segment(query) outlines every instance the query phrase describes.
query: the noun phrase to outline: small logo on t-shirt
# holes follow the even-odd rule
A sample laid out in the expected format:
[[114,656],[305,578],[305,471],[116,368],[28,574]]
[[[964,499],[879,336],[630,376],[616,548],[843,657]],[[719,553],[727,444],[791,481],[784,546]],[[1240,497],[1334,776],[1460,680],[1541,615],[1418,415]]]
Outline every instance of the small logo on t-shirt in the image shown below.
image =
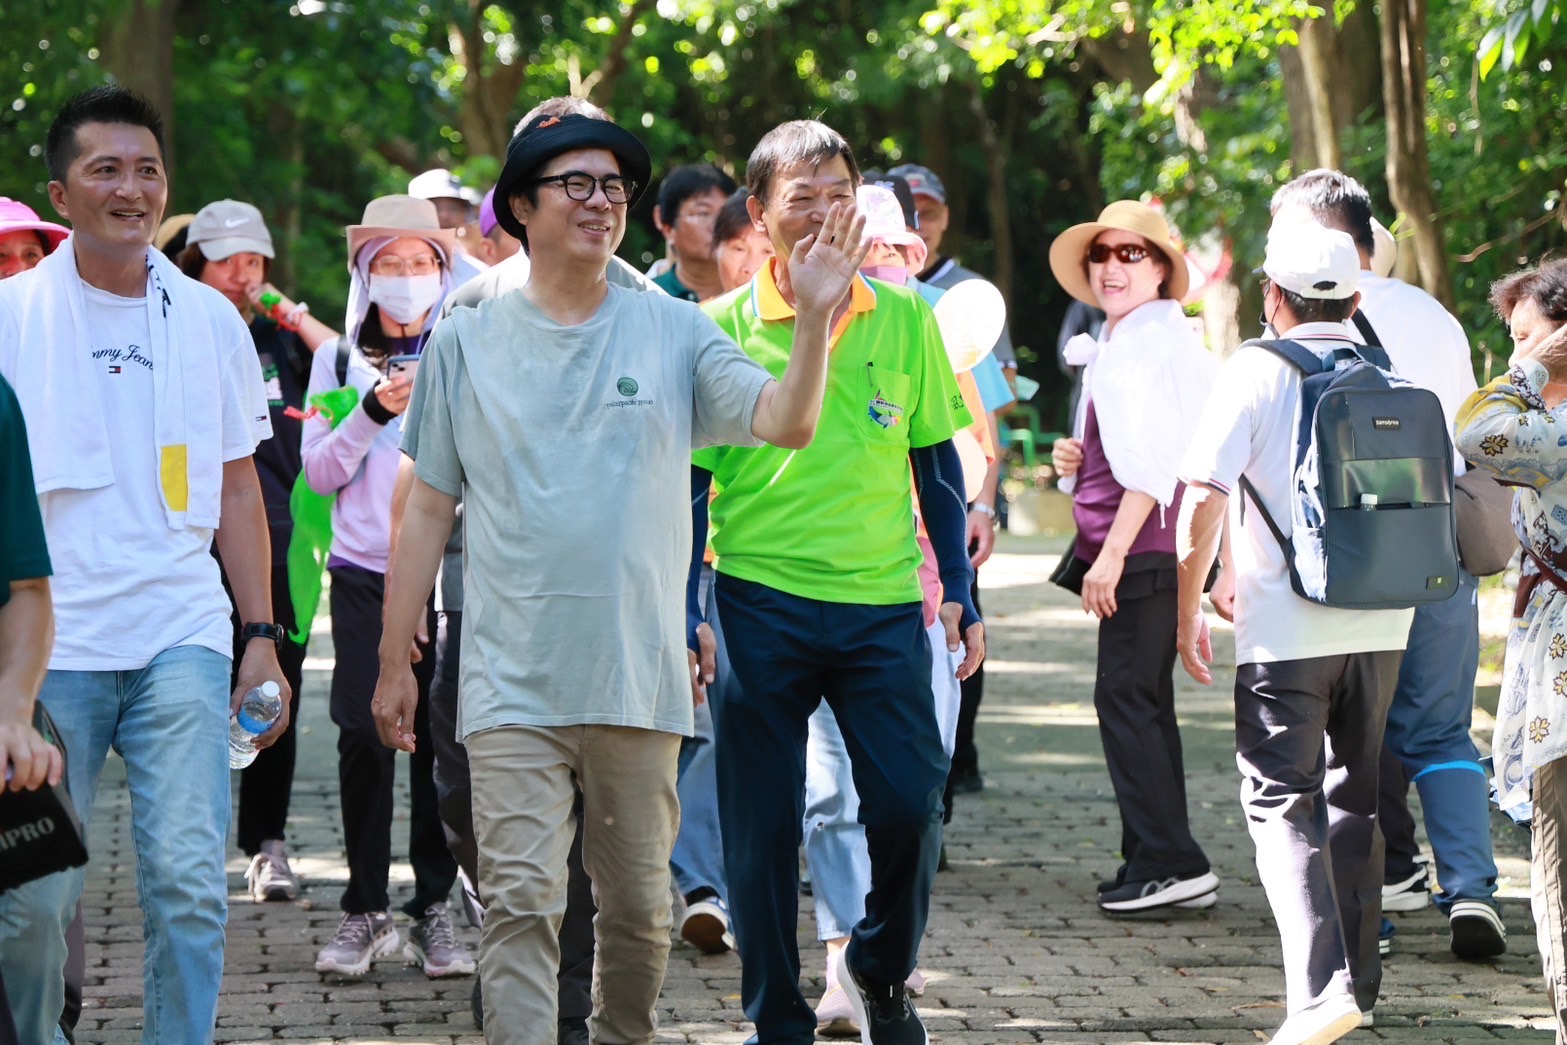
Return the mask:
[[92,358],[106,361],[108,374],[123,374],[122,363],[138,363],[149,371],[154,367],[152,361],[140,346],[130,345],[124,348],[102,348],[93,350]]
[[868,414],[871,420],[884,429],[890,429],[901,423],[904,415],[904,407],[885,399],[880,388],[868,404]]
[[622,398],[609,400],[604,405],[608,408],[624,408],[648,406],[654,404],[654,399],[649,397],[637,398],[641,389],[639,384],[633,377],[623,376],[616,381],[616,390]]

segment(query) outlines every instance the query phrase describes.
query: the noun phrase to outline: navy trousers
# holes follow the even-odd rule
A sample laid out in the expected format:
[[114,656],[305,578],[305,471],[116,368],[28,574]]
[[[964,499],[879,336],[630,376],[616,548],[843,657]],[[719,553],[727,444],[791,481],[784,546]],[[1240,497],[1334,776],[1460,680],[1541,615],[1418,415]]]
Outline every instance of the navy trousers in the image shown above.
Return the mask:
[[715,722],[719,807],[731,914],[742,964],[742,1003],[761,1043],[813,1043],[816,1017],[800,991],[797,939],[799,864],[808,719],[824,698],[833,711],[849,752],[872,867],[864,919],[853,928],[847,962],[864,979],[901,984],[913,969],[926,924],[942,834],[942,795],[949,767],[939,736],[930,681],[931,656],[920,603],[874,606],[820,602],[720,574],[716,583],[717,629],[726,654],[711,692]]

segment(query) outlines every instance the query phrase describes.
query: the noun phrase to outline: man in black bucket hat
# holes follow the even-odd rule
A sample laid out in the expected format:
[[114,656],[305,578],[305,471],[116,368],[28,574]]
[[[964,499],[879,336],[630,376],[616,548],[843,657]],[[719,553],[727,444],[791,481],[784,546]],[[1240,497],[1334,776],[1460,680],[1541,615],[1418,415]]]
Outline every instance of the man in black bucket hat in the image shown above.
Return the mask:
[[383,635],[376,715],[387,743],[412,751],[415,690],[406,652],[447,539],[458,497],[464,505],[467,604],[457,727],[470,756],[481,890],[487,901],[480,959],[488,1040],[543,1044],[555,1036],[556,931],[563,910],[574,778],[584,795],[583,858],[599,901],[592,1040],[605,1043],[651,1042],[670,938],[668,862],[678,821],[675,776],[679,739],[692,729],[692,701],[703,694],[694,656],[682,653],[682,598],[692,542],[688,454],[711,444],[806,446],[814,436],[825,379],[828,324],[862,258],[861,223],[851,207],[837,207],[819,235],[800,245],[789,262],[802,316],[789,369],[778,382],[753,363],[695,305],[612,285],[605,274],[651,166],[645,149],[632,134],[610,123],[576,114],[537,115],[513,138],[496,192],[497,219],[524,243],[534,267],[527,285],[450,314],[425,350],[406,422],[403,449],[415,461],[415,479],[398,537]]

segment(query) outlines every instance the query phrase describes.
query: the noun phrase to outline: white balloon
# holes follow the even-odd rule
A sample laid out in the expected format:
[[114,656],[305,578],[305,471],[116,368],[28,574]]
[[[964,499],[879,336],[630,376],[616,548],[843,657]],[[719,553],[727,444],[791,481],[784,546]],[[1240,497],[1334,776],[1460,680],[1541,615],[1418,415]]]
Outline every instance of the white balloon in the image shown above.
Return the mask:
[[947,290],[934,306],[935,316],[955,372],[963,372],[971,369],[990,353],[1001,334],[1006,320],[1006,304],[998,288],[988,281],[976,278],[964,281]]

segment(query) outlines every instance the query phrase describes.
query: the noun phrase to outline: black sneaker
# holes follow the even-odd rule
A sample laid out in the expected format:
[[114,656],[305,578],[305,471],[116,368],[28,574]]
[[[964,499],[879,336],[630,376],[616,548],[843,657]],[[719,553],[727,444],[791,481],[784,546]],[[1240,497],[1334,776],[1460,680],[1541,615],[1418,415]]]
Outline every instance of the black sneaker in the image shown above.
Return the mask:
[[1463,960],[1478,961],[1494,958],[1506,952],[1506,928],[1495,908],[1488,902],[1477,900],[1457,900],[1449,908],[1449,921],[1452,934],[1451,949],[1455,956]]
[[860,978],[847,964],[847,946],[837,951],[832,960],[838,983],[842,986],[861,1028],[861,1045],[929,1045],[929,1037],[903,983],[883,984]]
[[1125,878],[1127,870],[1127,864],[1122,864],[1118,869],[1114,878],[1100,881],[1096,888],[1096,894],[1103,894],[1118,889],[1125,884]]
[[1211,871],[1196,875],[1147,881],[1128,881],[1117,888],[1100,893],[1096,899],[1102,910],[1114,912],[1134,912],[1175,905],[1214,893],[1219,887],[1219,879]]

